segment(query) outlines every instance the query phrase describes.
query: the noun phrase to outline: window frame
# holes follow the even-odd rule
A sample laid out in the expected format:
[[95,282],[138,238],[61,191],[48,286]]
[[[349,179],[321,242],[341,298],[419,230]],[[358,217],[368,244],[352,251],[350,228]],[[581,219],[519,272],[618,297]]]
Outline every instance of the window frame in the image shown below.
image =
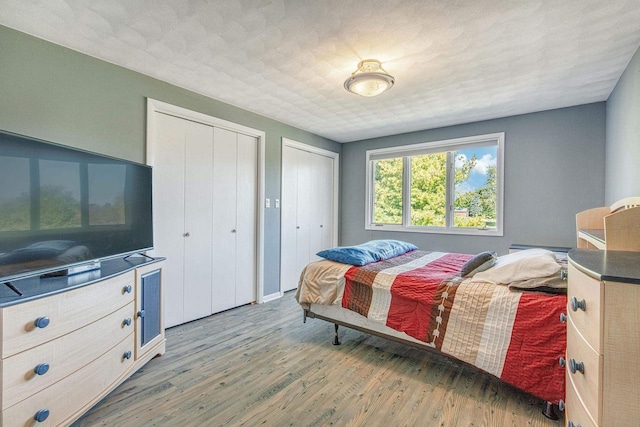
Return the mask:
[[[376,149],[366,150],[366,193],[365,230],[445,234],[484,236],[503,236],[504,224],[504,148],[505,132],[495,133],[429,142]],[[497,176],[496,181],[496,229],[462,228],[453,227],[455,182],[452,178],[453,172],[453,158],[452,151],[468,149],[475,145],[493,145],[497,146],[496,155]],[[411,156],[441,152],[447,152],[447,162],[446,227],[411,225],[410,193],[411,177]],[[373,162],[385,158],[403,158],[403,171],[402,194],[403,205],[402,214],[402,224],[378,224],[373,222],[374,204],[374,171]]]

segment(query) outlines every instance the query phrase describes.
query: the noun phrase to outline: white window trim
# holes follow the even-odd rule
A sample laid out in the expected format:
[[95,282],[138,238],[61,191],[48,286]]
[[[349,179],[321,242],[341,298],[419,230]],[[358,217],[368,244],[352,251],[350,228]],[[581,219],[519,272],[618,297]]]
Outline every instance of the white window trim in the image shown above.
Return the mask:
[[[366,191],[365,230],[445,234],[484,236],[503,236],[504,220],[504,146],[505,132],[496,133],[445,140],[370,150],[366,150]],[[496,229],[458,228],[449,227],[450,218],[446,219],[448,227],[430,227],[410,225],[410,209],[406,208],[410,205],[410,196],[407,191],[403,191],[403,225],[378,224],[372,223],[373,205],[373,176],[372,159],[403,157],[421,153],[447,151],[448,147],[482,142],[495,142],[497,146],[497,157],[496,162],[498,174],[497,179],[497,190]],[[403,182],[410,182],[410,170],[407,166],[407,161],[405,157],[403,172]],[[448,199],[453,196],[453,182],[448,182],[450,187],[447,196],[447,203],[450,207],[454,201]]]

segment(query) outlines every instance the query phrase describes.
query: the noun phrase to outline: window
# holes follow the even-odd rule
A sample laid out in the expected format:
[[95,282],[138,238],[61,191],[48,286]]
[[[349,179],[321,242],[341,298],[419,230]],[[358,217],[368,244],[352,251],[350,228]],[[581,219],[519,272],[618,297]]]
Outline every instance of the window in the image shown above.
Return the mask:
[[504,133],[485,135],[367,151],[367,229],[502,236],[503,153]]

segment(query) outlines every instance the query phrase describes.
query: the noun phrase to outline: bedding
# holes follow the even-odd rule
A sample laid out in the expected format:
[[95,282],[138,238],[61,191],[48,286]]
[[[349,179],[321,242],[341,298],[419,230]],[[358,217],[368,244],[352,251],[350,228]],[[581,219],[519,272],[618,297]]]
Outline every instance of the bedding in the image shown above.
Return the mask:
[[316,255],[323,258],[337,262],[354,265],[361,266],[374,262],[391,258],[413,250],[417,249],[417,246],[406,242],[395,240],[373,240],[363,244],[351,246],[336,247],[320,251]]
[[[355,266],[324,260],[309,264],[302,272],[296,297],[299,303],[307,310],[311,304],[338,306],[362,315],[369,321],[392,328],[422,342],[427,346],[477,367],[523,390],[552,403],[557,403],[564,398],[564,369],[557,363],[564,354],[566,345],[565,325],[560,322],[560,314],[566,307],[566,295],[518,290],[477,277],[465,278],[460,276],[461,268],[473,255],[414,250],[393,258],[360,266]],[[523,281],[534,279],[525,275]]]

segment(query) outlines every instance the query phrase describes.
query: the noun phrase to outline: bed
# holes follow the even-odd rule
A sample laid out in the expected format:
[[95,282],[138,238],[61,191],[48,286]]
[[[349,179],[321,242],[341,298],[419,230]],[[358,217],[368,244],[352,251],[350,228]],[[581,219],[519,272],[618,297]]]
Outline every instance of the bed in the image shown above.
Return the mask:
[[[536,257],[530,251],[498,258],[491,268],[463,277],[460,272],[473,260],[474,255],[410,250],[403,253],[359,266],[328,260],[316,261],[306,266],[301,275],[296,298],[304,310],[304,318],[318,318],[334,323],[336,334],[334,344],[338,344],[338,324],[423,348],[438,351],[478,368],[522,390],[547,401],[547,411],[564,399],[565,379],[562,363],[566,345],[566,327],[562,319],[567,303],[562,262],[558,262],[551,252],[540,254],[545,256],[546,269],[523,274],[522,268],[502,263],[500,259]],[[505,284],[504,275],[515,279]],[[548,260],[552,257],[555,268]]]

